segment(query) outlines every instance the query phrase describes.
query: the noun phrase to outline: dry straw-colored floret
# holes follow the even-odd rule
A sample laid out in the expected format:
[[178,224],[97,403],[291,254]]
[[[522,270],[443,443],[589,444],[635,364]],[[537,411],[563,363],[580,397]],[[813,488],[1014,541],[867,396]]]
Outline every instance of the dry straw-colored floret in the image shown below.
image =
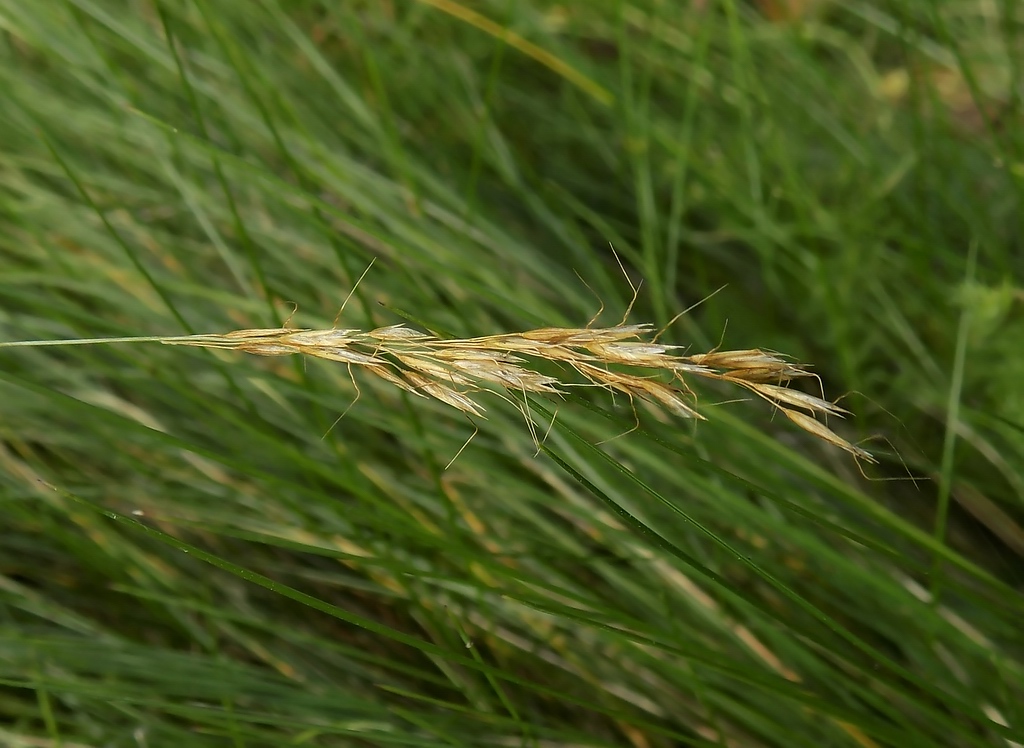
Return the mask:
[[[415,395],[432,398],[469,415],[483,417],[485,409],[478,400],[480,392],[497,390],[525,411],[527,393],[556,395],[573,386],[594,386],[660,407],[680,417],[705,420],[694,406],[695,399],[686,381],[689,376],[722,381],[750,391],[773,405],[800,428],[868,462],[876,462],[869,453],[838,435],[815,417],[842,417],[849,412],[822,398],[784,386],[795,379],[815,376],[804,368],[772,352],[754,349],[684,355],[680,346],[657,343],[652,325],[636,324],[599,328],[546,328],[466,339],[444,339],[398,324],[363,332],[355,329],[316,330],[287,328],[253,329],[193,336],[0,343],[0,347],[118,342],[150,342],[241,351],[266,356],[300,354],[356,366]],[[577,381],[538,372],[534,365],[539,361],[554,362],[564,373],[577,372]]]

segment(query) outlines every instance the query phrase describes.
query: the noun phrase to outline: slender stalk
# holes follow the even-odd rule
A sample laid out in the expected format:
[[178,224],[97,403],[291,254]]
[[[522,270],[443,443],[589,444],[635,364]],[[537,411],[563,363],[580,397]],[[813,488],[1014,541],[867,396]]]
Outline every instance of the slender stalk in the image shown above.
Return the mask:
[[[138,336],[134,337],[120,337],[53,340],[5,341],[0,341],[0,348],[31,347],[49,347],[79,345],[110,344],[155,342],[166,342],[177,339],[156,336]],[[193,336],[182,336],[178,339],[187,338]]]

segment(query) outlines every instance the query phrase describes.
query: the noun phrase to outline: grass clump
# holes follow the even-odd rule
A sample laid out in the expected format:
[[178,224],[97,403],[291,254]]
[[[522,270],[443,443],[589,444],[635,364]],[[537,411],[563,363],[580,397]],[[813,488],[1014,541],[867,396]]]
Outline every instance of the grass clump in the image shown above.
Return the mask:
[[[0,340],[55,343],[0,351],[0,744],[36,746],[635,746],[1007,746],[1024,743],[1023,541],[1024,537],[1020,187],[1020,10],[1013,2],[561,2],[373,2],[0,0]],[[869,481],[842,450],[877,435]],[[595,294],[618,313],[644,279],[628,320],[592,318]],[[193,346],[82,344],[106,338],[192,342]],[[841,423],[821,391],[840,393],[857,418]],[[354,287],[343,325],[332,325],[340,290]],[[730,390],[774,407],[715,402]],[[285,321],[293,303],[304,311],[301,328]],[[380,271],[356,281],[373,257]]]

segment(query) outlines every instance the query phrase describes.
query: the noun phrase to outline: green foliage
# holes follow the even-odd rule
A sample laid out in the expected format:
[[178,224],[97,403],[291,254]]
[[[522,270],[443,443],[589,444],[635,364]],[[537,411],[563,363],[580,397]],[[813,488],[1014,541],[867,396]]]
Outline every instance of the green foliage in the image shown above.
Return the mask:
[[845,454],[801,432],[762,403],[726,403],[727,390],[699,390],[707,421],[693,426],[585,389],[562,401],[530,399],[536,433],[549,432],[539,455],[520,413],[495,397],[480,422],[373,380],[354,386],[344,365],[151,345],[0,350],[0,743],[17,746],[546,745],[1008,746],[1024,741],[1024,470],[1024,252],[1020,232],[1024,139],[1020,126],[1024,9],[1016,2],[575,2],[90,0],[0,0],[0,340],[187,334],[281,325],[325,327],[373,257],[338,325],[364,329],[411,319],[441,334],[470,337],[547,325],[584,326],[603,302],[602,324],[617,324],[632,296],[608,243],[643,287],[630,319],[660,324],[726,285],[663,334],[673,344],[777,349],[809,362],[858,419],[830,427],[871,449],[882,463],[863,477]]

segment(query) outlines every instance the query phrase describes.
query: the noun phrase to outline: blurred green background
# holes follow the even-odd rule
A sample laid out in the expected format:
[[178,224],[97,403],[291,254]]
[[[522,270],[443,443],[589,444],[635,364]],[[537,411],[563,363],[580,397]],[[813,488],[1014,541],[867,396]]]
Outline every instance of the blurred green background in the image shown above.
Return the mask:
[[[617,324],[631,291],[610,246],[641,291],[629,319],[659,325],[721,288],[662,337],[700,352],[715,347],[777,349],[808,363],[855,417],[830,426],[880,459],[862,473],[848,456],[726,389],[698,389],[705,422],[693,425],[641,408],[639,430],[627,403],[590,390],[565,402],[533,398],[538,424],[559,416],[539,456],[520,413],[493,397],[481,422],[363,376],[358,403],[331,429],[358,394],[343,365],[145,344],[0,350],[0,744],[7,746],[635,746],[1017,746],[1024,742],[1024,126],[1024,4],[1013,0],[569,0],[0,0],[0,340],[184,334],[281,325],[325,328],[373,258],[340,323],[362,329],[405,321],[458,337],[585,323]],[[480,432],[451,468],[443,468],[478,426]]]

